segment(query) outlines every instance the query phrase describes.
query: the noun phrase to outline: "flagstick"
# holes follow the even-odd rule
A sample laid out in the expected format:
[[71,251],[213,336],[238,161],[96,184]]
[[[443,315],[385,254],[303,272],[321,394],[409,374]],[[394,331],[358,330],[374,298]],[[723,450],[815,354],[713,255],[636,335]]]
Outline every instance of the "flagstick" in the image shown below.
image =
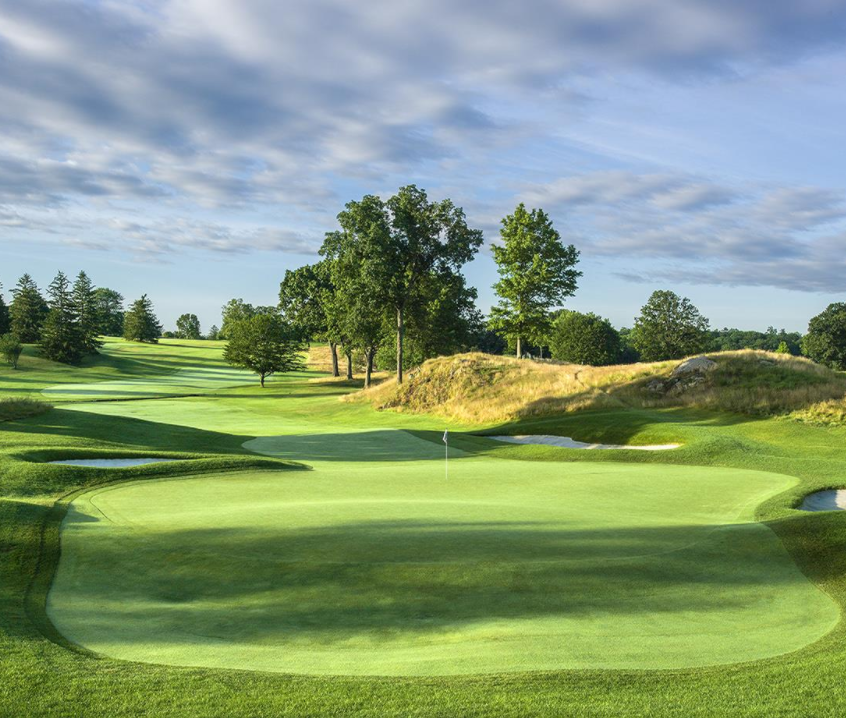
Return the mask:
[[449,441],[445,440],[445,480],[448,480],[448,442]]

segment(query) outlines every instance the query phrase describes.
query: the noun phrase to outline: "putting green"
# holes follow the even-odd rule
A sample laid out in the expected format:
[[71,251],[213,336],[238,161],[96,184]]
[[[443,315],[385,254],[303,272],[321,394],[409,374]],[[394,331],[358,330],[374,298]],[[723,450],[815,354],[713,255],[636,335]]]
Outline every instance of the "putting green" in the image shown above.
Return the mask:
[[675,668],[752,660],[796,650],[828,632],[838,620],[838,607],[799,572],[772,531],[750,520],[755,505],[795,483],[789,476],[754,471],[649,464],[525,462],[455,454],[446,480],[441,447],[401,431],[376,430],[368,432],[266,437],[247,442],[253,451],[310,461],[313,472],[243,473],[130,483],[94,490],[74,500],[62,528],[62,556],[48,603],[48,613],[63,635],[92,650],[127,660],[311,674],[426,675],[522,671],[565,668]]

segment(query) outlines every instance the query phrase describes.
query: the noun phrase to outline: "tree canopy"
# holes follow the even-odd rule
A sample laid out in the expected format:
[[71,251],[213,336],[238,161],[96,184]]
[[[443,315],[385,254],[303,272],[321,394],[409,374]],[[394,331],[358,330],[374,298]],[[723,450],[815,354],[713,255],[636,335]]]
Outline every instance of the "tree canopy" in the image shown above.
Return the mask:
[[23,346],[16,335],[10,333],[0,334],[0,357],[14,369],[18,367],[18,362],[23,350]]
[[65,363],[77,363],[85,353],[83,340],[69,280],[63,272],[59,272],[48,288],[49,310],[41,331],[39,343],[41,353],[50,360]]
[[385,201],[373,195],[366,196],[360,201],[349,202],[338,217],[341,230],[327,234],[321,253],[325,256],[344,262],[351,256],[357,256],[360,288],[376,305],[391,313],[396,333],[396,369],[398,384],[403,380],[403,357],[406,313],[408,308],[420,302],[426,278],[433,274],[443,278],[459,273],[462,266],[471,260],[484,240],[481,231],[468,228],[463,210],[448,200],[430,202],[425,191],[410,185],[399,189],[397,194]]
[[189,339],[198,340],[202,338],[201,327],[200,322],[196,314],[190,313],[184,313],[176,319],[176,336],[183,339]]
[[117,337],[122,335],[124,322],[124,297],[117,291],[103,287],[97,287],[94,291],[94,298],[96,317],[96,329],[98,335]]
[[153,305],[145,293],[140,299],[134,301],[125,315],[123,337],[129,341],[157,343],[162,334],[162,327],[155,315]]
[[98,339],[99,333],[99,321],[96,291],[90,279],[85,272],[81,271],[76,278],[72,290],[72,300],[80,345],[80,351],[84,355],[97,353],[103,343]]
[[802,344],[803,353],[816,362],[837,370],[846,370],[846,303],[832,303],[822,312],[810,320],[807,333],[804,338]]
[[669,359],[677,359],[707,350],[709,344],[708,319],[704,317],[688,298],[683,298],[671,291],[659,290],[653,293],[643,307],[632,331],[632,342],[644,361],[657,361]]
[[11,327],[10,320],[9,309],[5,302],[2,291],[2,284],[0,284],[0,336],[4,335],[9,332]]
[[304,345],[296,331],[275,314],[260,313],[230,323],[230,331],[227,344],[224,350],[224,359],[232,365],[245,368],[259,375],[261,386],[265,387],[265,379],[270,375],[303,369],[305,365],[302,355]]
[[11,331],[24,343],[36,343],[40,338],[42,325],[47,315],[48,309],[47,302],[41,294],[35,282],[29,274],[24,274],[12,290],[13,299],[10,306]]
[[515,344],[518,358],[522,353],[522,344],[525,340],[542,343],[542,338],[549,330],[550,310],[575,293],[578,279],[582,273],[575,269],[580,254],[573,245],[564,245],[548,216],[540,209],[527,210],[521,202],[512,214],[502,220],[501,236],[502,244],[492,248],[500,280],[493,286],[501,301],[491,311],[490,326]]
[[565,310],[559,313],[553,323],[549,341],[553,357],[560,360],[580,364],[600,366],[613,364],[619,362],[621,351],[620,336],[609,321],[593,313],[583,313]]

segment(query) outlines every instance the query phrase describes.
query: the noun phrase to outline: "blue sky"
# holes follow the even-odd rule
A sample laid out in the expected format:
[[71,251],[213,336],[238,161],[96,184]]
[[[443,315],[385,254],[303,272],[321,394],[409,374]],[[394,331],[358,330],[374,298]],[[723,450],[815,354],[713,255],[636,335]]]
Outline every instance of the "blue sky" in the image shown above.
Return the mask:
[[[310,261],[344,203],[368,193],[386,195],[411,182],[463,206],[471,223],[496,242],[499,219],[520,201],[545,208],[566,240],[582,250],[582,285],[568,306],[605,315],[618,325],[629,325],[652,290],[667,287],[690,297],[716,327],[805,329],[809,317],[846,296],[846,6],[841,0],[463,0],[349,1],[207,0],[0,0],[0,278],[5,294],[25,270],[45,286],[56,272],[87,270],[97,284],[118,289],[130,300],[146,291],[168,327],[182,311],[196,312],[205,326],[219,321],[219,307],[231,297],[273,304],[283,271]],[[495,271],[487,248],[466,271],[484,309],[491,305]]]

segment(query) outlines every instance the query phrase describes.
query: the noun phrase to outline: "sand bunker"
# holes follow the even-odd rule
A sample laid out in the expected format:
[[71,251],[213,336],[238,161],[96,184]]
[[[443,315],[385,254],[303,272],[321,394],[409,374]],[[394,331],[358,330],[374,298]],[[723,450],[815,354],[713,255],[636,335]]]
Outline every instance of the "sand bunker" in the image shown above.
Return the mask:
[[71,459],[47,462],[53,464],[101,468],[122,468],[157,463],[173,461],[178,459],[162,458],[128,458],[124,459]]
[[842,489],[840,490],[827,490],[813,493],[805,497],[804,502],[799,506],[799,510],[810,511],[846,510],[846,490]]
[[604,450],[629,450],[652,451],[668,450],[678,448],[681,444],[641,445],[643,446],[588,443],[576,441],[569,437],[549,435],[524,435],[520,436],[491,436],[487,438],[510,443],[547,445],[573,449]]

